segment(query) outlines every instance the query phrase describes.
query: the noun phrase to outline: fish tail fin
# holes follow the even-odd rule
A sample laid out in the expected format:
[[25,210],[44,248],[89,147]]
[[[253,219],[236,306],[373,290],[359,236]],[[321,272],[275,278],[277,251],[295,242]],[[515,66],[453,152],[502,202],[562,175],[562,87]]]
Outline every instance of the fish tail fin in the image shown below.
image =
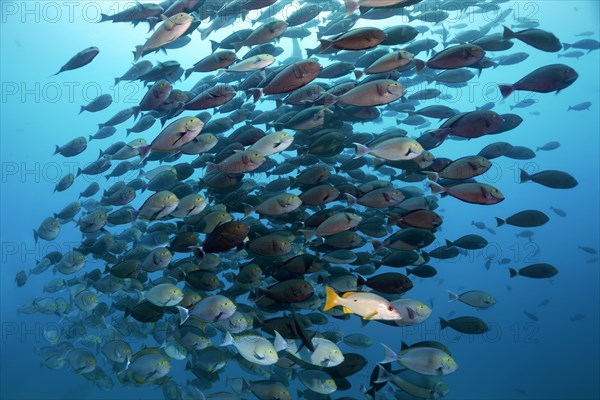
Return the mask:
[[432,192],[432,194],[439,194],[445,192],[445,188],[439,184],[430,180],[428,183]]
[[509,268],[509,273],[511,278],[516,276],[518,275],[518,271],[517,270],[513,268]]
[[332,41],[325,39],[319,39],[321,49],[321,53],[322,52],[328,49],[332,46]]
[[514,85],[510,84],[499,84],[498,87],[501,93],[503,98],[505,98],[509,96],[514,90]]
[[151,148],[150,144],[145,146],[140,146],[138,149],[138,151],[142,162],[146,157],[147,157],[150,152]]
[[230,332],[226,332],[225,337],[223,341],[220,345],[220,347],[230,346],[234,344],[234,339]]
[[112,19],[111,16],[107,15],[108,14],[101,13],[101,19],[98,21],[96,22],[99,23],[109,21]]
[[276,329],[274,332],[275,339],[274,340],[274,347],[277,352],[288,349],[290,347],[287,342]]
[[365,74],[364,70],[355,70],[353,71],[356,80],[360,79]]
[[439,320],[440,318],[440,329],[444,329],[449,326],[449,325],[448,321],[440,317]]
[[78,168],[77,172],[76,177],[80,176],[82,173],[82,169],[80,168]]
[[231,44],[234,48],[233,50],[237,53],[243,46],[243,42],[235,42]]
[[81,105],[79,114],[83,113],[86,109],[86,107],[84,106],[82,106]]
[[185,70],[185,74],[184,74],[186,81],[192,73],[193,72],[193,68],[190,68]]
[[376,383],[384,383],[390,381],[392,378],[392,374],[381,365],[378,365],[378,374],[377,379],[373,382]]
[[176,306],[179,312],[180,320],[180,325],[186,322],[186,321],[189,317],[189,310],[186,308],[180,306]]
[[397,361],[399,358],[398,354],[395,352],[390,348],[384,344],[382,342],[381,346],[382,345],[384,349],[384,358],[380,363],[380,364],[384,364],[394,362],[392,361]]
[[220,47],[220,43],[214,40],[210,40],[211,45],[211,49],[213,53],[214,52]]
[[134,62],[138,61],[142,56],[143,52],[143,47],[142,45],[138,45],[133,53],[134,55]]
[[197,29],[199,30],[201,34],[201,38],[202,40],[206,40],[212,31],[208,28],[206,29]]
[[357,198],[351,194],[350,193],[346,193],[347,207],[353,207],[357,202]]
[[383,248],[383,244],[382,242],[377,240],[372,240],[371,243],[373,247],[374,252],[376,253],[382,249]]
[[196,258],[201,259],[203,258],[205,254],[202,248],[198,246],[191,246],[190,248],[193,252]]
[[441,142],[439,143],[443,142],[452,131],[452,128],[440,128],[433,130],[429,131],[429,133],[439,138]]
[[52,154],[55,155],[57,154],[60,153],[60,148],[57,144],[55,147],[56,147],[55,152]]
[[563,41],[563,50],[566,50],[570,48],[571,46],[572,48],[572,45],[567,43],[564,43]]
[[531,180],[531,176],[525,171],[526,170],[520,169],[520,183],[524,183]]
[[355,142],[353,143],[355,146],[355,154],[353,158],[360,158],[369,153],[370,151],[370,149],[366,146],[360,143]]
[[305,243],[309,241],[311,238],[315,236],[315,230],[303,229],[298,230],[304,235],[304,239]]
[[207,162],[206,165],[206,173],[218,170],[218,165],[212,162]]
[[244,217],[246,217],[251,214],[251,213],[255,211],[255,207],[252,206],[246,203],[242,203],[242,204],[244,208]]
[[367,279],[366,279],[360,274],[356,274],[357,276],[357,287],[361,287],[366,285],[367,283]]
[[449,290],[447,290],[449,297],[449,302],[453,302],[459,299],[459,296],[455,293]]
[[35,243],[37,243],[39,238],[38,232],[34,229],[33,228],[33,233],[35,241]]
[[348,16],[354,13],[359,7],[359,2],[356,0],[344,0],[345,7],[346,9],[346,14],[344,15]]
[[161,20],[160,18],[152,17],[153,18],[149,18],[145,21],[149,24],[148,29],[148,33],[154,30],[156,26]]
[[[418,59],[413,59],[413,60],[415,64],[416,72],[420,72],[422,70],[426,67],[426,65],[425,61]],[[428,80],[429,82],[429,79]]]
[[454,246],[454,242],[451,241],[447,239],[445,241],[447,247],[451,247]]
[[140,106],[136,106],[132,107],[133,111],[134,120],[136,120],[140,114],[141,108]]
[[114,85],[116,85],[121,81],[120,77],[115,77],[114,80]]
[[338,300],[339,302],[340,297],[331,287],[327,286],[326,287],[326,293],[325,304],[322,311],[326,311],[338,305]]
[[514,32],[509,28],[507,26],[503,26],[503,32],[502,36],[504,40],[506,40],[511,39],[516,37]]
[[506,221],[503,219],[496,217],[495,218],[497,223],[497,227],[499,227],[505,224]]
[[439,181],[439,173],[432,171],[424,171],[426,176],[427,176],[428,180],[435,182],[437,182],[438,179]]
[[413,274],[411,269],[410,268],[406,268],[406,275],[409,276],[412,274]]
[[254,88],[249,91],[253,98],[253,102],[256,103],[257,103],[260,98],[261,98],[263,94],[263,90],[260,88]]
[[[570,105],[567,110],[568,111],[572,110],[572,108]],[[538,149],[539,149],[539,148],[538,147]]]

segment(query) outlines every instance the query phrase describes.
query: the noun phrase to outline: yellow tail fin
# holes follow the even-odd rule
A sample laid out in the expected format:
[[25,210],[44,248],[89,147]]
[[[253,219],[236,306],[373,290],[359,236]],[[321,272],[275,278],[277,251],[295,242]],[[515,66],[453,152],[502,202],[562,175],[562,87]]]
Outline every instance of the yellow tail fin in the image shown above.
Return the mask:
[[324,311],[326,311],[338,305],[338,301],[340,298],[338,294],[331,288],[328,286],[326,286],[326,295],[325,304],[323,310]]

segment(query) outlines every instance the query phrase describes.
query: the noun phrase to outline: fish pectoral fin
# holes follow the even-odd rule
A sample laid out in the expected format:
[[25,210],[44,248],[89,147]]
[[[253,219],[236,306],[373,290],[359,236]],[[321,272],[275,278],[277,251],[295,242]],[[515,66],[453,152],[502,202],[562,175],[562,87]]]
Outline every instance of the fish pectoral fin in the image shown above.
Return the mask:
[[349,308],[345,307],[342,308],[344,313],[347,314],[351,314],[352,312]]
[[187,132],[178,132],[177,134],[178,136],[174,143],[172,144],[175,145],[184,137]]
[[490,193],[485,187],[481,186],[481,193],[483,197],[487,199],[488,198],[490,198]]
[[223,314],[223,312],[218,313],[220,314],[216,314],[218,315],[214,318],[213,323],[219,321],[219,320]]
[[326,367],[330,363],[331,359],[330,358],[327,358],[323,359],[320,363],[322,367]]
[[163,22],[164,28],[164,29],[168,31],[172,31],[175,27],[176,25],[172,20],[165,16],[166,15],[161,14],[160,17]]
[[410,319],[414,319],[415,315],[415,314],[414,310],[410,307],[407,307],[408,315]]
[[265,356],[262,356],[255,352],[254,354],[253,354],[256,359],[259,360],[264,360],[265,358]]
[[296,65],[294,65],[292,69],[294,74],[295,78],[299,79],[303,77],[302,70]]
[[162,208],[158,210],[158,211],[151,215],[150,220],[154,220],[164,211],[165,207],[162,207]]
[[363,317],[363,319],[367,320],[371,320],[375,319],[376,315],[377,317],[377,312],[375,311]]

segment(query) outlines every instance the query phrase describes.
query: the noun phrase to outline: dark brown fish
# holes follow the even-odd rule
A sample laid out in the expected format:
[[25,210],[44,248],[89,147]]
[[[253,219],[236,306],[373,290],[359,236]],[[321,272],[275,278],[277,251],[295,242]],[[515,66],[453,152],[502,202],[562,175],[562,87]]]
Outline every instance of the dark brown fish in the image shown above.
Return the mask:
[[555,35],[550,32],[535,28],[522,30],[523,31],[514,32],[505,25],[502,37],[506,40],[515,38],[537,49],[547,52],[557,52],[561,50],[562,46],[560,40]]
[[510,278],[514,277],[518,275],[533,278],[539,279],[548,278],[555,276],[559,271],[552,265],[545,263],[536,263],[523,268],[517,270],[513,268],[509,268]]
[[53,76],[57,75],[65,71],[76,69],[84,66],[90,63],[99,53],[99,49],[96,47],[90,47],[83,50],[75,55],[65,64],[61,68],[56,74],[52,75]]
[[532,181],[547,187],[558,189],[569,189],[578,185],[577,179],[565,172],[556,170],[548,170],[539,172],[531,175],[521,169],[520,176],[520,182],[522,183]]
[[390,272],[367,278],[366,280],[359,278],[359,286],[365,285],[372,289],[388,294],[402,294],[412,289],[413,285],[412,281],[405,275],[400,273]]
[[577,80],[578,76],[577,72],[572,68],[563,64],[552,64],[537,69],[532,72],[513,84],[504,84],[498,85],[503,97],[508,97],[513,91],[530,91],[540,93],[559,92],[563,89],[567,88]]
[[464,45],[451,46],[441,51],[426,62],[426,66],[432,69],[453,69],[465,67],[475,64],[483,58],[486,52],[479,46],[472,44],[462,44]]
[[441,329],[445,329],[446,327],[450,327],[455,330],[462,333],[469,334],[481,334],[487,332],[489,328],[487,324],[479,318],[475,317],[459,317],[450,320],[446,320],[440,317],[440,321]]
[[332,48],[350,50],[362,50],[372,48],[376,46],[385,40],[387,36],[385,32],[378,28],[368,27],[357,28],[341,34],[331,39],[320,39],[322,52]]
[[310,283],[302,279],[290,279],[276,284],[266,289],[258,289],[257,292],[259,295],[263,295],[273,300],[284,303],[290,303],[301,302],[307,299],[313,295],[314,290]]
[[211,233],[207,235],[201,250],[197,253],[202,256],[202,252],[209,253],[217,253],[226,251],[237,247],[242,244],[243,241],[247,236],[250,230],[248,225],[238,221],[230,221],[216,227]]

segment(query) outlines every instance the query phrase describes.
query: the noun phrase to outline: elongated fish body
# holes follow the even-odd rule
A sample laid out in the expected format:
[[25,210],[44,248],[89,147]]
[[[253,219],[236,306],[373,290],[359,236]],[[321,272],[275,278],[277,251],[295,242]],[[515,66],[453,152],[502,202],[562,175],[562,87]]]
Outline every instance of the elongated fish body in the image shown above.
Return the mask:
[[180,13],[169,18],[161,14],[161,18],[163,22],[146,42],[144,45],[137,46],[134,55],[134,62],[140,59],[145,52],[160,48],[174,41],[186,32],[194,19],[187,13]]

